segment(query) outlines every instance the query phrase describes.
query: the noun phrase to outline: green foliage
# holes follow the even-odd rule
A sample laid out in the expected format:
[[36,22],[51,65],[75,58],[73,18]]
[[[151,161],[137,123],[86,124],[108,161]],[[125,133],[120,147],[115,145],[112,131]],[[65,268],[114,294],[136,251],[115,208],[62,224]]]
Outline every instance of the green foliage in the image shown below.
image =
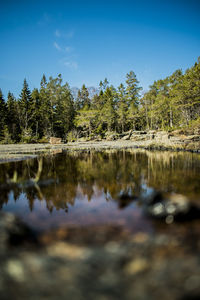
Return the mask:
[[81,127],[83,129],[87,130],[89,136],[91,134],[92,126],[94,119],[96,115],[96,110],[88,109],[87,105],[77,112],[77,116],[75,118],[75,124],[77,127]]
[[118,123],[120,127],[122,133],[123,132],[124,132],[126,128],[125,128],[127,123],[128,111],[128,105],[127,101],[125,88],[123,84],[119,84],[121,85],[118,88],[118,95],[117,93],[118,100],[117,107]]
[[70,142],[75,142],[79,136],[79,133],[77,129],[74,129],[70,131],[67,136],[67,141]]
[[139,94],[142,88],[138,86],[139,82],[136,77],[135,73],[132,71],[131,71],[126,75],[127,81],[126,79],[127,87],[126,87],[128,106],[128,119],[129,123],[132,123],[132,129],[138,129],[138,124],[137,126],[138,121],[139,103]]
[[19,137],[21,133],[20,127],[19,110],[19,106],[13,95],[9,91],[7,99],[7,122],[6,122],[8,129],[10,135],[13,142],[19,142],[20,138]]
[[49,143],[49,139],[46,137],[44,136],[38,140],[38,143]]
[[144,96],[141,101],[145,107],[146,123],[146,127],[152,129],[160,129],[177,128],[181,127],[188,126],[192,120],[196,120],[200,115],[200,61],[198,61],[194,66],[189,69],[183,74],[181,70],[177,70],[170,76],[162,80],[155,81],[148,92]]
[[34,105],[33,100],[31,96],[31,93],[28,86],[26,79],[24,79],[23,87],[21,92],[19,101],[20,115],[19,113],[20,119],[19,118],[20,122],[21,131],[27,131],[33,124],[35,110],[34,112]]
[[5,125],[3,129],[2,136],[2,138],[0,142],[2,144],[12,144],[13,142],[12,137],[11,139],[11,134],[10,134],[7,126]]
[[4,99],[3,96],[1,89],[0,90],[0,142],[4,137],[4,128],[6,120],[7,114],[6,104]]
[[86,106],[89,108],[90,107],[90,103],[89,94],[88,90],[84,84],[81,89],[81,90],[78,91],[78,94],[76,102],[76,109],[79,110]]
[[0,89],[0,142],[4,143],[17,142],[22,142],[26,143],[35,142],[48,142],[51,136],[59,137],[66,141],[74,141],[78,138],[82,138],[89,139],[98,137],[105,138],[113,138],[119,134],[131,130],[172,130],[180,128],[184,131],[200,134],[200,58],[194,65],[184,73],[180,70],[176,70],[173,74],[168,77],[156,81],[150,86],[148,91],[141,96],[141,89],[135,73],[131,70],[126,76],[126,80],[125,85],[121,83],[117,89],[110,85],[107,78],[99,82],[99,92],[90,96],[87,86],[83,85],[79,91],[75,100],[73,97],[69,85],[64,82],[60,73],[56,78],[50,77],[48,81],[43,74],[39,90],[34,88],[31,93],[25,78],[19,99],[16,100],[10,92],[8,94],[7,103],[4,99]]
[[104,95],[105,99],[105,103],[102,109],[101,114],[101,118],[102,122],[106,125],[107,131],[113,131],[111,130],[115,129],[116,117],[116,113],[114,105],[114,94],[111,88],[109,87],[106,88]]
[[34,134],[37,138],[38,140],[42,135],[42,121],[40,109],[41,105],[40,96],[38,89],[34,89],[31,94],[32,99],[33,103],[33,108],[34,112],[32,121],[32,125],[31,128]]
[[21,135],[21,142],[24,143],[31,143],[35,141],[32,130],[30,129],[32,128],[26,128],[28,129],[23,129]]
[[39,112],[41,119],[41,123],[40,125],[42,129],[42,131],[41,135],[43,135],[49,137],[53,134],[53,129],[52,127],[53,119],[52,104],[50,100],[50,94],[49,90],[47,86],[47,81],[45,75],[43,75],[40,85],[39,98],[40,96],[40,105]]

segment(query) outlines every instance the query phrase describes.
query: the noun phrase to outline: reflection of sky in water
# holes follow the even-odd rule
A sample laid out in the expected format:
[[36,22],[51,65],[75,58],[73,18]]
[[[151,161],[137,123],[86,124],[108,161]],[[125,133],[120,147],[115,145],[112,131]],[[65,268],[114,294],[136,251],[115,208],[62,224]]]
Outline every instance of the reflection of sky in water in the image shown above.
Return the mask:
[[1,192],[0,203],[2,210],[14,212],[34,228],[39,229],[46,229],[66,225],[101,225],[110,224],[119,225],[132,231],[152,231],[151,222],[143,214],[139,199],[149,197],[156,189],[165,193],[172,192],[185,194],[191,199],[197,201],[200,195],[200,181],[199,177],[200,161],[200,156],[189,153],[152,152],[137,150],[124,152],[98,153],[64,154],[48,157],[41,157],[37,159],[22,162],[8,163],[0,166],[0,184]]
[[34,208],[30,211],[28,200],[25,193],[21,193],[16,202],[14,199],[12,190],[9,195],[9,199],[8,203],[3,205],[3,211],[11,211],[22,218],[27,223],[36,229],[45,229],[52,228],[64,225],[99,225],[112,224],[122,226],[131,230],[132,231],[144,230],[151,231],[150,224],[144,219],[140,209],[136,203],[132,202],[121,211],[118,207],[118,203],[112,199],[110,195],[105,196],[103,189],[99,190],[97,186],[93,186],[94,193],[89,202],[86,194],[84,195],[79,185],[77,188],[77,193],[73,205],[68,204],[68,211],[61,209],[57,210],[54,206],[51,212],[47,209],[47,204],[45,199],[40,200],[35,198]]

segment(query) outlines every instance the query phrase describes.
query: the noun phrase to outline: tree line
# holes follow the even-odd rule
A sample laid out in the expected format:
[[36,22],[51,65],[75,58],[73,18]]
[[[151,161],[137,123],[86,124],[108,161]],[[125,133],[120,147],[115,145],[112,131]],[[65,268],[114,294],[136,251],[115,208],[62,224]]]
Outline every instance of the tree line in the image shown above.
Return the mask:
[[193,122],[200,123],[200,57],[197,62],[183,73],[180,69],[176,70],[173,74],[163,79],[157,80],[150,86],[148,92],[143,92],[135,73],[131,71],[127,73],[125,84],[121,83],[117,88],[109,84],[107,78],[100,82],[97,92],[90,95],[86,86],[84,85],[78,90],[78,94],[74,96],[68,83],[63,83],[61,73],[55,78],[50,77],[48,81],[43,74],[39,89],[30,90],[25,78],[22,90],[18,99],[9,91],[6,101],[0,89],[0,143],[12,143],[47,142],[50,136],[60,137],[64,141],[69,141],[81,136],[92,138],[96,136],[104,137],[110,132],[122,133],[131,130],[168,130],[188,126]]

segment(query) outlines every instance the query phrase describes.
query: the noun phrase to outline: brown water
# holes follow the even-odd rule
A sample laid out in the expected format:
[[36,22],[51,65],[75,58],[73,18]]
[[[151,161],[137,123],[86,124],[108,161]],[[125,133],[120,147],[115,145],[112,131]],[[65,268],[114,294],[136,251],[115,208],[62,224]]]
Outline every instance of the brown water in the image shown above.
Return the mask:
[[186,195],[189,199],[199,205],[200,201],[200,155],[191,153],[155,152],[140,150],[125,150],[127,151],[81,152],[63,153],[52,156],[41,156],[37,158],[18,162],[5,163],[0,165],[0,210],[14,213],[19,216],[34,229],[43,230],[65,226],[71,226],[118,225],[132,232],[142,231],[153,232],[154,226],[151,220],[143,213],[144,199],[156,190],[165,193],[177,193]]

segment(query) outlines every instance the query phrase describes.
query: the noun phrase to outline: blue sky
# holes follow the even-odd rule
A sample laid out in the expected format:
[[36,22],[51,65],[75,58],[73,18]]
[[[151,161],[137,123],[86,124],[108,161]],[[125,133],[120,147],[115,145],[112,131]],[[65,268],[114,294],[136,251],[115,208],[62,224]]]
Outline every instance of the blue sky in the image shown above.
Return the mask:
[[146,90],[154,80],[166,77],[179,68],[185,69],[192,66],[200,54],[200,1],[191,0],[187,1],[181,0],[166,1],[146,0],[130,1],[126,0],[120,1],[116,0],[82,1],[59,1],[44,0],[36,1],[5,0],[0,2],[0,86],[6,98],[8,90],[19,96],[25,76],[30,88],[39,87],[41,78],[43,74],[54,77],[61,73],[64,81],[68,82],[71,87],[80,87],[84,83],[88,86],[98,86],[99,81],[107,77],[109,82],[116,86],[125,81],[126,73],[132,70],[136,73],[142,87]]

